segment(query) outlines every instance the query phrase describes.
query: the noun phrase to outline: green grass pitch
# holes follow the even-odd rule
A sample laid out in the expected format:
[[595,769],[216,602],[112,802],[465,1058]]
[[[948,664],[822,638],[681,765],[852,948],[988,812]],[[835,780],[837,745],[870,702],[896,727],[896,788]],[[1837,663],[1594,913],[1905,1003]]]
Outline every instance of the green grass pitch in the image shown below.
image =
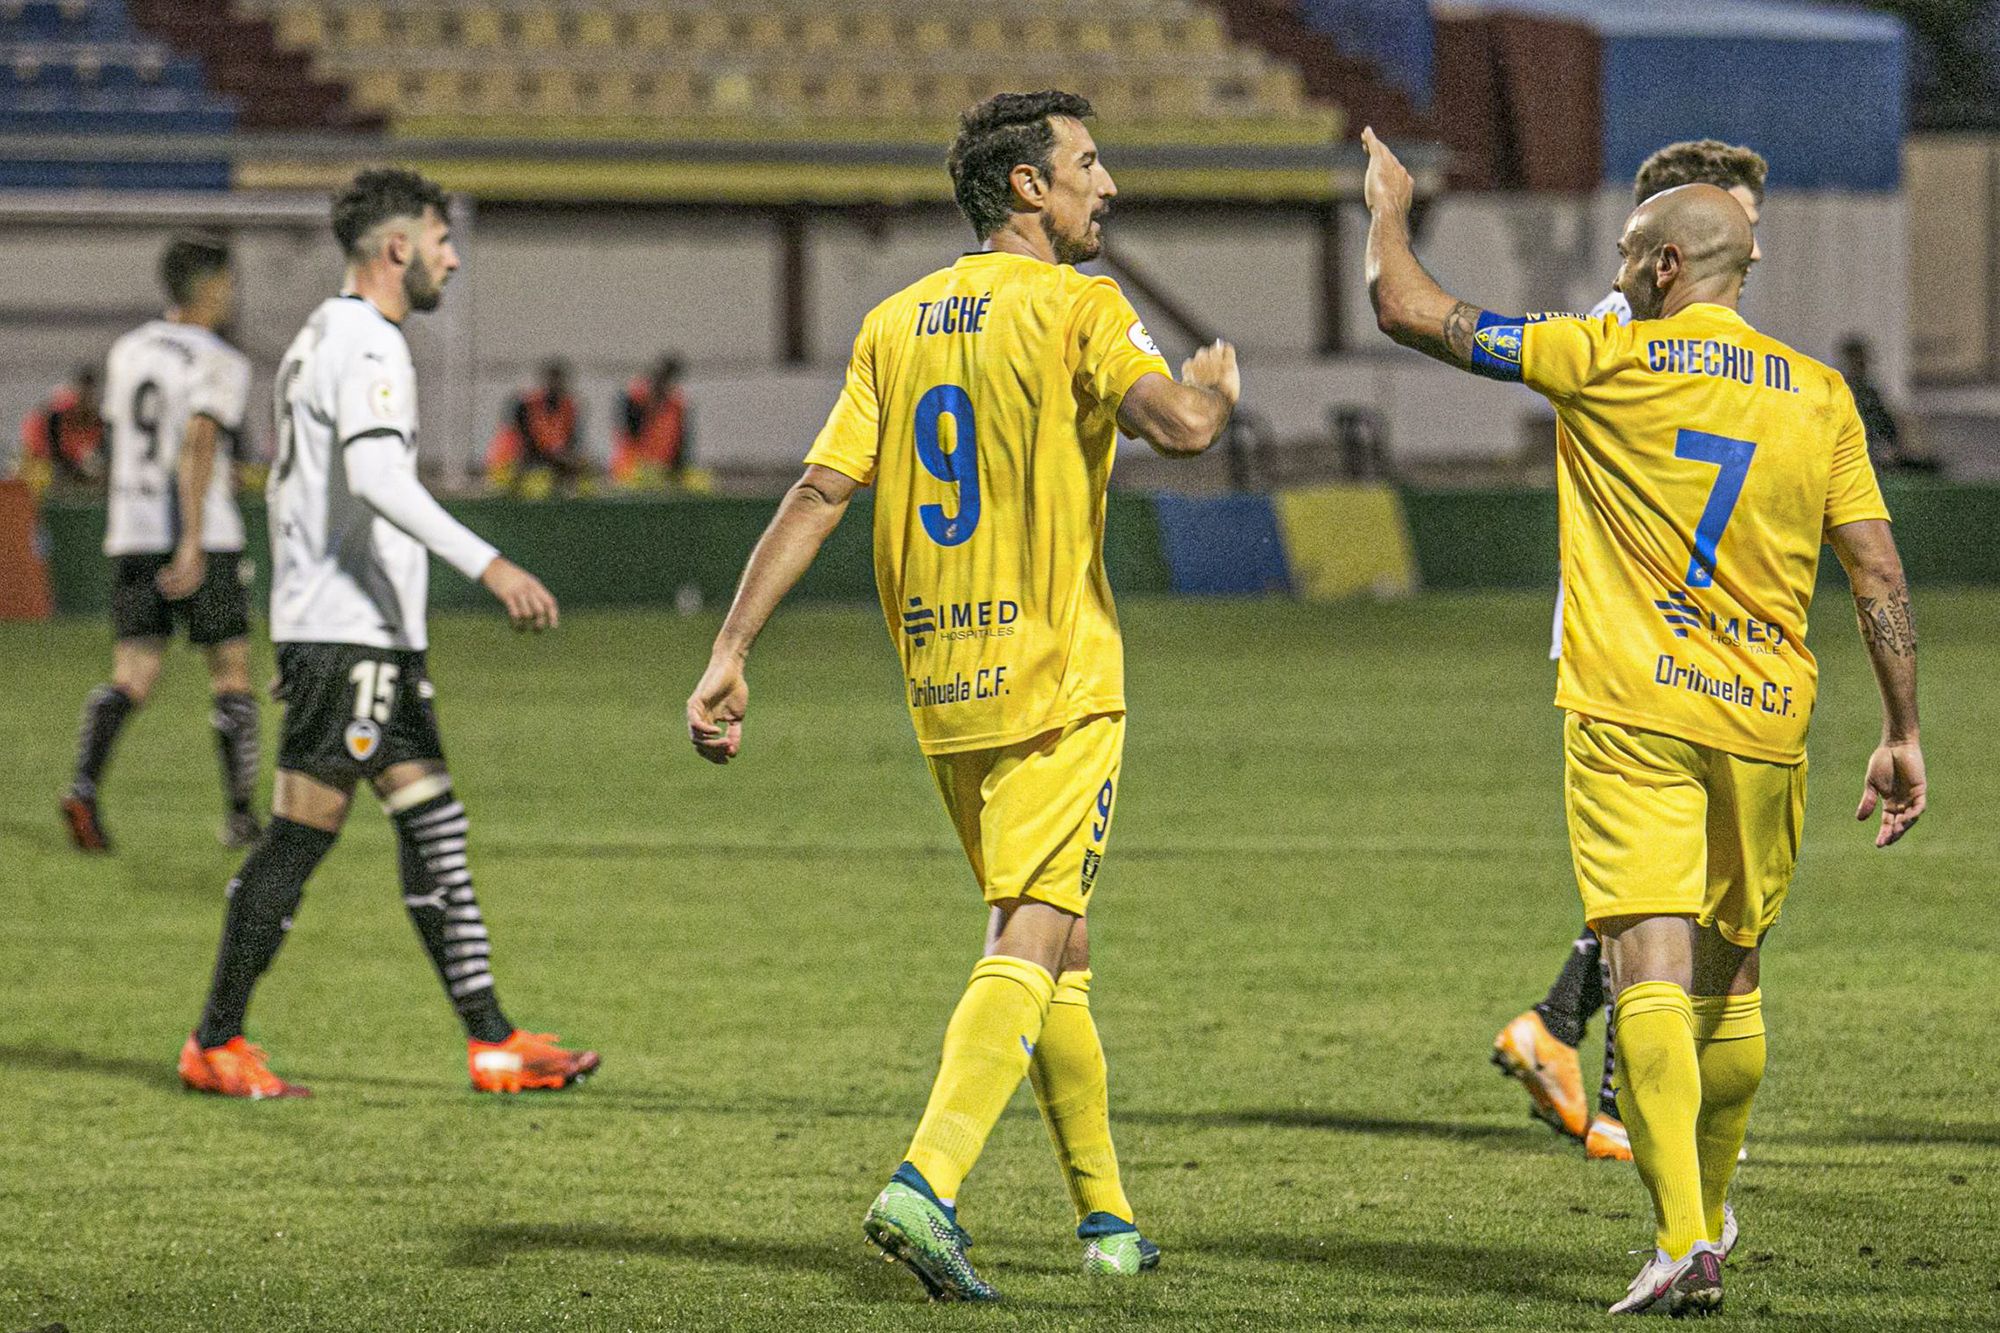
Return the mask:
[[[160,1330],[931,1329],[1593,1328],[1650,1241],[1647,1201],[1630,1167],[1591,1163],[1539,1125],[1484,1059],[1494,1030],[1542,991],[1578,921],[1561,820],[1545,597],[1524,594],[1351,607],[1138,601],[1126,608],[1132,714],[1124,789],[1094,912],[1095,1006],[1113,1064],[1114,1126],[1143,1227],[1166,1247],[1161,1271],[1126,1285],[1087,1280],[1033,1100],[1021,1092],[961,1199],[979,1263],[1012,1303],[991,1311],[932,1309],[860,1240],[860,1214],[907,1144],[984,922],[973,887],[914,747],[881,623],[869,610],[788,609],[758,649],[746,757],[726,771],[697,761],[681,716],[715,619],[578,613],[546,640],[514,637],[493,617],[442,618],[433,663],[446,739],[473,822],[472,864],[495,937],[500,995],[516,1020],[601,1049],[602,1074],[577,1092],[503,1100],[470,1094],[456,1026],[400,908],[387,824],[368,801],[309,889],[296,931],[252,1007],[251,1032],[315,1101],[248,1105],[182,1094],[172,1064],[204,992],[234,858],[214,841],[220,806],[198,662],[177,648],[157,703],[131,725],[106,788],[115,858],[70,853],[54,814],[82,697],[109,665],[99,623],[0,627],[0,847],[4,847],[5,1015],[0,1044],[0,1333],[62,1321],[75,1333]],[[1877,710],[1843,597],[1829,590],[1814,638],[1824,664],[1806,852],[1765,969],[1773,1057],[1736,1196],[1744,1228],[1724,1316],[1740,1328],[1927,1330],[2000,1325],[1999,959],[1994,950],[2000,593],[1920,591],[1926,735],[1936,808],[1903,846],[1878,854],[1850,817]]]

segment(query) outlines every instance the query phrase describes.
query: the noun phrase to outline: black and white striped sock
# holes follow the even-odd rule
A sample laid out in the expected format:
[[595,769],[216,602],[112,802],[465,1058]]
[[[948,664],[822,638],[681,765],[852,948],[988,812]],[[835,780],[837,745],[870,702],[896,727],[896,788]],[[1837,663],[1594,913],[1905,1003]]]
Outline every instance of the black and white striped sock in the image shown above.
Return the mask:
[[230,691],[214,695],[214,709],[211,719],[216,735],[225,794],[233,813],[250,812],[255,793],[260,761],[260,740],[257,703],[253,696],[245,692]]
[[1609,1001],[1613,993],[1611,989],[1609,962],[1603,962],[1602,990],[1607,999],[1604,1010],[1605,1020],[1605,1052],[1599,1096],[1599,1115],[1613,1119],[1620,1119],[1615,1089],[1616,1051],[1615,1005]]
[[422,779],[390,798],[391,814],[397,828],[404,903],[457,1013],[471,1039],[492,1042],[504,1041],[513,1029],[499,1007],[490,966],[490,937],[474,893],[466,852],[469,823],[464,807],[453,794],[447,778]]
[[120,729],[137,705],[132,697],[114,685],[102,683],[86,699],[82,714],[73,787],[80,794],[93,799]]

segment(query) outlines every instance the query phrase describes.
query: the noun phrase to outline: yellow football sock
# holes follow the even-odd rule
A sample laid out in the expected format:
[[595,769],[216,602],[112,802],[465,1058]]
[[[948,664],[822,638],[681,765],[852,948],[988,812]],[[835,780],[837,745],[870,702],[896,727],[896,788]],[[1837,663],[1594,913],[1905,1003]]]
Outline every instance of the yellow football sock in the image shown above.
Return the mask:
[[1107,1064],[1089,1008],[1090,970],[1066,971],[1057,979],[1049,1014],[1029,1067],[1029,1075],[1080,1224],[1089,1214],[1102,1211],[1129,1223],[1135,1219],[1122,1185],[1109,1126]]
[[946,1030],[939,1073],[907,1156],[940,1199],[954,1199],[1028,1067],[1048,1015],[1055,980],[1038,964],[1006,956],[989,956],[979,961]]
[[1695,1242],[1709,1239],[1702,1206],[1701,1166],[1696,1143],[1696,1125],[1701,1107],[1702,1085],[1695,1047],[1692,1005],[1685,990],[1672,982],[1652,981],[1628,985],[1618,996],[1615,1010],[1620,1112],[1630,1137],[1635,1163],[1655,1203],[1658,1247],[1671,1258],[1683,1257]]
[[1723,1209],[1745,1137],[1751,1109],[1766,1063],[1766,1041],[1759,989],[1740,996],[1695,997],[1693,1007],[1702,1099],[1696,1134],[1701,1170],[1705,1222],[1710,1238],[1720,1240]]

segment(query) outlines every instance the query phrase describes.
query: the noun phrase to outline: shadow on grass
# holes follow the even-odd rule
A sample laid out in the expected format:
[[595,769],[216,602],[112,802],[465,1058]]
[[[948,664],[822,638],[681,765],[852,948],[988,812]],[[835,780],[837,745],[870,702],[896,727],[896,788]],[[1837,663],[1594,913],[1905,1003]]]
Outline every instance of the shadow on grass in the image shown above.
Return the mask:
[[2000,1147],[2000,1123],[1941,1123],[1930,1121],[1871,1119],[1843,1126],[1830,1132],[1793,1136],[1803,1141],[1899,1146],[1920,1146],[1938,1144],[1972,1147]]
[[172,1056],[149,1059],[110,1056],[58,1047],[18,1045],[0,1045],[0,1068],[48,1073],[86,1073],[128,1079],[154,1088],[179,1090],[180,1086]]
[[501,1264],[514,1255],[532,1252],[563,1251],[642,1256],[735,1264],[766,1270],[829,1272],[851,1264],[862,1254],[858,1241],[791,1241],[692,1234],[591,1223],[533,1224],[482,1225],[461,1231],[445,1262],[452,1267],[477,1268]]
[[1239,1263],[1246,1259],[1274,1264],[1300,1265],[1339,1270],[1374,1284],[1398,1283],[1460,1298],[1478,1298],[1496,1294],[1547,1302],[1558,1306],[1595,1305],[1595,1298],[1579,1289],[1582,1275],[1553,1264],[1547,1250],[1505,1245],[1480,1245],[1440,1239],[1387,1240],[1341,1235],[1318,1239],[1298,1232],[1231,1232],[1220,1235],[1179,1236],[1175,1249],[1209,1255],[1222,1262]]
[[1545,1144],[1550,1131],[1534,1122],[1508,1127],[1479,1122],[1367,1116],[1320,1109],[1291,1107],[1195,1111],[1147,1109],[1113,1110],[1113,1123],[1320,1130],[1376,1136],[1452,1140],[1518,1140],[1525,1144]]

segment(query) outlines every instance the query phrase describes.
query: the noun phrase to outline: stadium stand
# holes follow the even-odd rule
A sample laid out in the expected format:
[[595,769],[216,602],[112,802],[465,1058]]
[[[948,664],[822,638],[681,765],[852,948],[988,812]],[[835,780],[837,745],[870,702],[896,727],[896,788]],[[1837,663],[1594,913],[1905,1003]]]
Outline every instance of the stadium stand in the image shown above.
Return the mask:
[[1432,24],[1427,11],[1416,15],[1417,22],[1403,36],[1412,38],[1414,48],[1394,57],[1388,49],[1394,34],[1383,35],[1365,47],[1356,38],[1379,29],[1363,27],[1353,9],[1384,9],[1384,0],[1371,4],[1335,3],[1331,0],[1234,0],[1218,7],[1230,34],[1241,42],[1254,43],[1272,55],[1298,63],[1307,96],[1342,107],[1356,128],[1367,123],[1392,139],[1433,138],[1436,134],[1423,107],[1429,99]]
[[1339,110],[1313,100],[1295,63],[1234,39],[1218,11],[1181,0],[999,0],[965,12],[911,0],[664,0],[240,0],[238,12],[270,19],[283,48],[310,54],[315,72],[349,85],[360,108],[385,115],[397,135],[437,138],[785,138],[881,140],[916,133],[929,140],[965,106],[1003,88],[1067,86],[1089,94],[1107,118],[1142,126],[1145,137],[1183,142],[1326,143],[1343,128]]
[[136,25],[178,51],[198,57],[211,88],[234,99],[239,109],[236,125],[245,130],[379,129],[380,118],[354,109],[341,83],[312,78],[309,56],[279,47],[272,25],[261,18],[232,13],[226,4],[198,5],[181,0],[124,0]]
[[[117,0],[0,0],[0,132],[16,135],[146,135],[167,132],[226,132],[237,124],[235,103],[208,90],[201,64],[148,37],[133,24],[127,6]],[[0,187],[133,186],[212,188],[229,184],[228,164],[220,161],[150,162],[142,152],[128,159],[80,160],[53,143],[44,153],[16,147],[0,160]]]

